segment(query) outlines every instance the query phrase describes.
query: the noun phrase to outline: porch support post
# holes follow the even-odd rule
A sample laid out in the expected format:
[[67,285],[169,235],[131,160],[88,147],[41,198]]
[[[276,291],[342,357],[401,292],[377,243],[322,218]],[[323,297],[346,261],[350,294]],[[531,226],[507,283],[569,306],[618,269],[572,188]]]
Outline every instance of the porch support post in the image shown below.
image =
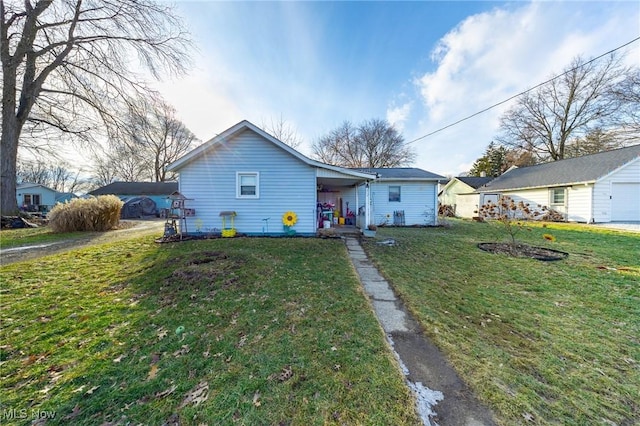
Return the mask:
[[436,226],[438,225],[438,214],[439,210],[438,195],[439,181],[436,181],[434,192],[434,204],[435,208],[434,217],[434,221],[433,225]]
[[359,191],[359,184],[355,184],[355,211],[354,218],[356,227],[357,227],[359,219],[359,199],[358,195]]
[[365,185],[365,223],[363,228],[361,229],[366,229],[371,222],[370,223],[371,215],[371,211],[370,213],[371,208],[370,189],[370,184],[368,180]]

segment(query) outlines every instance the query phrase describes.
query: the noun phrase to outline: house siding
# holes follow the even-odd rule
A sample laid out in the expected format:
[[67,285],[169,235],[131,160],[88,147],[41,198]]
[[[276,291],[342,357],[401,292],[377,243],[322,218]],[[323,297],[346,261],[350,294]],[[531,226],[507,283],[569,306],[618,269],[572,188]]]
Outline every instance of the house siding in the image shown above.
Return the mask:
[[592,218],[592,199],[593,185],[589,184],[585,185],[575,185],[567,189],[567,221],[582,222],[589,223]]
[[[236,211],[235,227],[239,233],[253,234],[272,233],[283,233],[282,216],[286,211],[294,211],[299,219],[293,229],[302,234],[315,234],[316,190],[315,169],[274,145],[265,141],[261,136],[249,130],[245,130],[229,140],[217,145],[212,149],[206,152],[180,170],[180,192],[188,198],[194,198],[186,202],[186,207],[195,209],[195,216],[187,219],[188,232],[196,231],[196,223],[201,224],[203,230],[222,229],[222,221],[218,214],[222,211]],[[236,172],[259,172],[259,199],[240,199],[236,197]]]
[[[437,191],[437,182],[409,182],[400,180],[395,181],[373,182],[371,185],[371,201],[372,207],[371,216],[371,220],[375,225],[386,224],[393,225],[393,215],[394,211],[403,210],[405,217],[405,226],[418,225],[436,225],[437,213],[435,203]],[[389,194],[389,186],[401,186],[401,202],[389,202],[388,198]],[[364,203],[364,190],[361,188],[361,197],[359,201],[362,206]]]
[[454,206],[457,204],[457,195],[461,193],[466,193],[473,192],[474,189],[462,182],[457,180],[451,183],[441,196],[440,202],[445,205]]
[[34,194],[40,195],[40,205],[46,206],[50,209],[52,207],[56,204],[55,195],[56,195],[55,191],[45,187],[38,185],[31,186],[22,188],[18,187],[16,191],[17,199],[18,206],[24,206],[24,194]]
[[480,198],[479,194],[474,193],[475,189],[467,184],[456,179],[443,192],[440,197],[440,203],[444,205],[448,205],[453,207],[457,217],[470,218],[476,216]]
[[478,216],[479,202],[479,194],[475,193],[476,194],[457,194],[456,197],[455,210],[455,214],[457,217],[468,218],[472,218]]
[[599,180],[594,184],[593,193],[593,220],[596,222],[612,222],[612,203],[619,202],[624,202],[624,200],[612,200],[612,183],[622,183],[626,182],[631,183],[640,181],[640,159],[636,159],[607,176]]
[[[542,212],[542,206],[549,206],[549,188],[540,188],[536,189],[513,191],[500,191],[501,195],[510,197],[515,203],[519,203],[521,201],[525,204],[529,204],[530,208]],[[484,199],[490,194],[484,194],[483,200]],[[496,198],[492,198],[493,201]]]

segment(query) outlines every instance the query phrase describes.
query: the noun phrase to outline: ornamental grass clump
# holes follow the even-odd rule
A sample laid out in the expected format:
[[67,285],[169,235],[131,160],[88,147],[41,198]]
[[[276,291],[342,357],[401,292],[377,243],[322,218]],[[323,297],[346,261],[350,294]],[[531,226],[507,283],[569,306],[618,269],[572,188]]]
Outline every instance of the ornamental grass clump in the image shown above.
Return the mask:
[[55,232],[94,231],[106,231],[115,228],[119,223],[121,210],[123,203],[119,198],[113,195],[105,195],[83,199],[75,199],[63,204],[57,204],[48,215],[50,228]]

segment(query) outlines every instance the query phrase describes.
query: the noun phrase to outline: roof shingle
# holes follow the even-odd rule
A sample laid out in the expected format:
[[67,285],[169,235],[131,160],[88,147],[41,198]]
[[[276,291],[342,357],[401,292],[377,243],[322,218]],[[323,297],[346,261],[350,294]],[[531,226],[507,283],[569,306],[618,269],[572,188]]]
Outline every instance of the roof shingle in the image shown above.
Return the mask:
[[477,190],[484,192],[495,190],[506,190],[543,187],[557,186],[590,182],[594,182],[635,159],[640,157],[640,144],[614,150],[572,158],[526,167],[513,169],[494,179]]
[[88,193],[95,196],[100,195],[169,195],[178,190],[178,182],[114,182],[90,192]]
[[446,179],[445,177],[419,168],[351,168],[354,170],[366,173],[377,174],[382,179],[407,179],[442,180]]

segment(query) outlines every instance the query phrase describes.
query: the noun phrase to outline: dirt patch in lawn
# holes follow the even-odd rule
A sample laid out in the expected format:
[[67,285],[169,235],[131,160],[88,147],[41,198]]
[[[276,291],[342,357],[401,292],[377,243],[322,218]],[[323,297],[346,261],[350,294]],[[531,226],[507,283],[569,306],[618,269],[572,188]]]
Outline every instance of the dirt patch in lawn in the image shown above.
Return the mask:
[[568,257],[568,253],[543,247],[531,246],[526,244],[516,243],[518,244],[502,243],[479,243],[478,247],[482,250],[493,253],[504,254],[515,257],[524,257],[544,261],[552,261],[561,260]]

